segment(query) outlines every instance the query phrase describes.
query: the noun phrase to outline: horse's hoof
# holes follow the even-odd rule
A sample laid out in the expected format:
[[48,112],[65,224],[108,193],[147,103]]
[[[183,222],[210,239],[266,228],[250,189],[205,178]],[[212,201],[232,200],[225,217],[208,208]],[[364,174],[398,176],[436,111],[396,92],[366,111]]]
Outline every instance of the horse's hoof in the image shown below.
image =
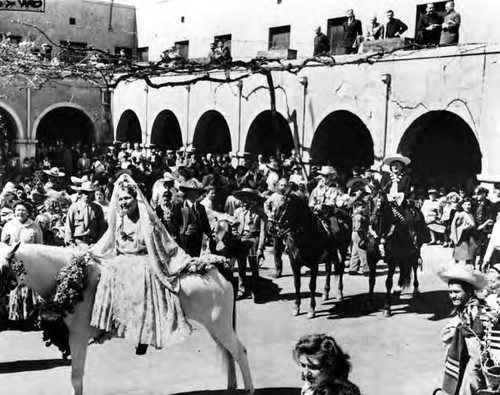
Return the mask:
[[322,295],[322,301],[327,301],[329,298],[329,294],[330,293],[326,292]]
[[385,308],[383,312],[384,317],[389,318],[392,316],[391,310],[389,308]]
[[315,318],[315,310],[310,310],[307,315],[308,320],[309,319],[311,319]]
[[421,293],[417,287],[415,290],[414,288],[413,294],[413,298],[417,299],[418,298],[420,297]]
[[292,316],[296,317],[297,316],[301,313],[300,312],[299,308],[293,308],[292,312]]

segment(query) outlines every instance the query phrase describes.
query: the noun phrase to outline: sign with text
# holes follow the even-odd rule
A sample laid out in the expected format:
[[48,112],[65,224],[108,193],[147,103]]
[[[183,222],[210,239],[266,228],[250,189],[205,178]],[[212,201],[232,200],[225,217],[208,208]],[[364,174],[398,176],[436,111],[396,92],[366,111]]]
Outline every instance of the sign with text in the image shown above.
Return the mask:
[[0,0],[0,11],[23,11],[36,12],[45,13],[45,0]]

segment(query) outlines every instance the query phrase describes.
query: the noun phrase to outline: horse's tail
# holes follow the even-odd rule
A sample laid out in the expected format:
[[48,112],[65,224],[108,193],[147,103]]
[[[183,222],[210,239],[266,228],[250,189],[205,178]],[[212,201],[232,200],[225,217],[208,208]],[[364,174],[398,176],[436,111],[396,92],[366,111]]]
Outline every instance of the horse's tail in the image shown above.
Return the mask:
[[218,269],[221,274],[225,279],[227,281],[232,285],[233,293],[233,312],[232,317],[233,315],[232,324],[233,330],[236,330],[236,303],[238,290],[239,280],[238,282],[238,277],[234,275],[232,269],[224,267],[219,267]]

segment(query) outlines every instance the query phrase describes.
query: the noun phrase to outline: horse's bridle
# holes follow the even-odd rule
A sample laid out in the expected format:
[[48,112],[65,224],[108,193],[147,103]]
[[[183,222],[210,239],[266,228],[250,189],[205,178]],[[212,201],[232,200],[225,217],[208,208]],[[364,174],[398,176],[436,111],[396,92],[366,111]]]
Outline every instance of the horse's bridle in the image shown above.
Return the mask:
[[275,229],[277,229],[276,236],[281,238],[282,237],[291,233],[292,230],[290,226],[283,226],[287,221],[284,219],[285,215],[289,208],[289,198],[286,198],[281,209],[277,218],[273,219],[269,219],[269,222],[272,224]]

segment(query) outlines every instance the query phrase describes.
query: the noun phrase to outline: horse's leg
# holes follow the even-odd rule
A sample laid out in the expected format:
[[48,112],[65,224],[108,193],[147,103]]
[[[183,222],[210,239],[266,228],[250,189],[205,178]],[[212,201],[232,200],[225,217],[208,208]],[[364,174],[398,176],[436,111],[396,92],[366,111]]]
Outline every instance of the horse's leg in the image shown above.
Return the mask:
[[323,301],[327,301],[329,299],[329,295],[331,287],[331,281],[332,263],[331,258],[327,255],[325,262],[325,274],[326,272],[325,283],[324,292],[322,298]]
[[89,266],[88,285],[83,294],[83,301],[77,305],[73,314],[67,316],[64,320],[68,327],[69,335],[69,342],[71,357],[71,379],[74,395],[83,395],[83,378],[88,345],[91,333],[91,327],[90,325],[96,289],[98,280],[98,271],[91,266]]
[[295,297],[295,305],[292,311],[293,316],[298,316],[300,313],[301,295],[300,297],[301,279],[301,266],[299,260],[295,258],[290,256],[290,262],[293,274],[294,279]]
[[374,306],[374,289],[376,282],[376,270],[377,262],[374,258],[370,256],[370,252],[367,252],[367,257],[369,269],[369,298],[367,302],[367,308],[371,310]]
[[[219,332],[216,330],[212,330],[207,328],[212,338],[216,344],[217,348],[220,352],[223,359],[223,363],[226,367],[227,371],[227,388],[230,392],[237,389],[237,381],[236,372],[235,359],[232,354],[219,340],[215,335]],[[215,334],[211,332],[217,333]]]
[[384,308],[384,316],[389,317],[391,316],[391,294],[393,283],[393,278],[395,271],[396,266],[393,260],[387,260],[388,270],[388,272],[386,282],[386,300]]
[[307,316],[310,320],[311,319],[315,317],[315,312],[316,302],[315,297],[317,280],[318,270],[318,264],[314,265],[312,265],[310,272],[310,276],[309,289],[311,294],[310,297],[310,308]]
[[413,267],[414,280],[413,282],[414,288],[413,293],[413,297],[417,299],[420,294],[418,277],[419,259],[421,259],[422,258],[418,258],[414,264]]
[[334,299],[341,301],[343,298],[343,274],[345,270],[344,262],[339,259],[339,249],[335,248],[329,255],[329,258],[333,260],[334,272],[336,287],[336,293]]

